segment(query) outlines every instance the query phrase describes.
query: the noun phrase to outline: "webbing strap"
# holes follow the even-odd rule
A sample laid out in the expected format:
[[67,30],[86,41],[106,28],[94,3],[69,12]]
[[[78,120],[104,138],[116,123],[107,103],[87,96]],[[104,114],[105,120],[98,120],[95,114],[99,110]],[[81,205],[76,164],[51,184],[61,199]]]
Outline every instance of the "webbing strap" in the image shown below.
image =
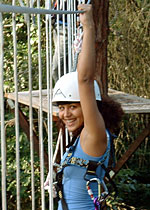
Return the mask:
[[60,198],[63,210],[68,210],[68,208],[66,202],[62,193],[63,193],[62,189],[61,191],[58,192],[61,193],[61,198]]
[[64,210],[68,210],[68,208],[65,200],[63,194],[63,187],[62,183],[63,169],[61,171],[57,173],[56,177],[57,183],[56,188],[58,197],[60,200],[62,205],[62,209]]
[[73,155],[73,151],[70,151],[67,156],[65,160],[63,161],[61,165],[62,167],[63,168],[70,165],[74,165],[86,168],[87,168],[87,170],[90,165],[94,166],[96,164],[97,166],[102,165],[105,161],[109,152],[108,150],[104,158],[103,159],[103,160],[97,162],[97,161],[86,160],[81,158],[75,157]]
[[105,171],[105,176],[113,187],[116,193],[116,197],[118,193],[118,192],[117,188],[114,182],[111,178],[109,172],[103,163],[101,166]]

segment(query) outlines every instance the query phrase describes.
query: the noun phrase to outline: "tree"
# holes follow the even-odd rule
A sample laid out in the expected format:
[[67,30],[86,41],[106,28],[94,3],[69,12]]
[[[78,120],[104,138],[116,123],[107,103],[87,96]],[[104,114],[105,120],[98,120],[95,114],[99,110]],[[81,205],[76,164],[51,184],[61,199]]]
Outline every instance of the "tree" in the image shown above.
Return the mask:
[[92,2],[94,13],[94,18],[96,30],[96,69],[97,73],[96,78],[100,86],[102,95],[107,95],[108,90],[107,73],[107,53],[108,35],[108,28],[109,30],[108,23],[108,14],[109,4],[109,0],[92,0]]

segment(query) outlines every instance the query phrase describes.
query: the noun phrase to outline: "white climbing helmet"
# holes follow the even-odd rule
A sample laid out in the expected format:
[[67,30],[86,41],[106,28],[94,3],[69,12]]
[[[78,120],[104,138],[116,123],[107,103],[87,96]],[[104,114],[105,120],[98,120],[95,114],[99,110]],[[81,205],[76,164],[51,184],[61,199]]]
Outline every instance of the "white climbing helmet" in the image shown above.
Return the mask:
[[[80,99],[78,87],[77,72],[71,72],[64,75],[57,81],[53,91],[53,98],[52,102],[54,103],[61,102],[80,102]],[[95,79],[94,81],[94,85],[96,100],[97,100],[101,101],[101,96],[99,86]]]

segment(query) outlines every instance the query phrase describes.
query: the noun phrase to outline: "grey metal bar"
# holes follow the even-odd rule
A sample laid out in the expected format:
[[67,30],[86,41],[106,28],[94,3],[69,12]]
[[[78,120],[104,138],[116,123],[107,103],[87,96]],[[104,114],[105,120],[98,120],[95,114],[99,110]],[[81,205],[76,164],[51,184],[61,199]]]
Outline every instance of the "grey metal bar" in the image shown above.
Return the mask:
[[[53,198],[53,184],[52,186],[53,180],[53,114],[52,99],[53,91],[52,93],[53,88],[52,73],[52,23],[51,16],[49,16],[49,47],[50,51],[49,55],[50,65],[50,78],[49,85],[50,83],[49,90],[49,99],[50,103],[49,103],[50,105],[49,110],[50,108],[49,113],[50,117],[49,136],[49,140],[48,138],[49,142],[49,171],[51,172],[50,177],[51,188],[50,201],[50,210],[52,210],[54,209]],[[51,8],[51,4],[50,5],[50,10]],[[51,0],[49,1],[51,2]]]
[[20,13],[35,14],[71,14],[80,13],[84,13],[84,11],[70,11],[54,10],[49,10],[45,9],[33,8],[25,7],[13,6],[5,4],[0,4],[0,12],[16,13]]
[[[65,18],[65,14],[63,14],[63,51],[64,59],[63,60],[64,64],[63,67],[64,65],[64,69],[63,73],[66,74],[67,69],[66,62],[66,31]],[[63,10],[65,10],[65,1],[63,0]]]
[[[71,71],[72,65],[72,60],[71,47],[72,49],[71,40],[71,18],[70,14],[68,15],[67,16],[68,28],[67,26],[68,30],[68,61],[69,73]],[[70,10],[71,5],[70,1],[71,0],[67,1],[67,9]]]
[[61,154],[61,160],[62,158],[64,153],[63,146],[63,136],[61,134],[60,141],[60,154],[61,152],[60,156]]
[[[15,125],[16,143],[16,169],[17,193],[17,210],[19,210],[21,209],[20,202],[20,151],[19,146],[20,148],[19,139],[19,117],[18,100],[18,86],[17,69],[17,46],[16,29],[16,15],[14,12],[12,15],[13,34],[13,38],[14,56],[14,74],[15,92]],[[15,0],[13,0],[13,5],[15,5]]]
[[4,67],[3,69],[4,63],[3,59],[4,55],[3,48],[4,43],[3,36],[3,20],[2,13],[0,13],[0,48],[0,118],[1,136],[1,166],[2,164],[1,173],[1,182],[2,200],[2,208],[3,210],[7,210],[7,206],[6,191],[6,148],[5,130],[4,113],[5,115],[4,106],[4,101],[3,88],[4,84],[3,79],[3,73]]
[[[74,21],[74,14],[71,14],[71,45],[73,46],[74,36],[74,29],[73,25]],[[74,10],[74,3],[75,2],[71,1],[71,10]],[[71,49],[72,49],[72,64],[74,59],[73,47]]]
[[[49,169],[49,189],[50,187],[49,193],[50,191],[49,198],[49,209],[52,210],[54,209],[53,204],[53,137],[52,128],[53,124],[52,117],[52,73],[51,69],[52,57],[52,30],[51,15],[46,15],[46,52],[46,56],[47,80],[47,93],[48,99],[47,97],[48,103],[48,112],[47,116],[48,120],[48,151]],[[50,9],[51,9],[51,1],[46,0],[47,8]]]
[[[59,79],[61,75],[60,68],[60,31],[59,18],[59,14],[57,14],[57,40],[58,54],[58,77]],[[59,8],[59,0],[57,0],[57,11]]]
[[[39,76],[39,98],[40,102],[39,115],[39,133],[40,151],[40,169],[41,187],[41,200],[42,210],[45,210],[45,199],[44,182],[44,156],[43,139],[43,123],[42,118],[43,120],[42,103],[42,69],[41,52],[41,33],[40,18],[40,14],[37,14],[38,28],[38,58]],[[40,5],[40,0],[37,0],[37,6],[39,9]]]
[[[73,29],[74,29],[73,40],[74,41],[76,39],[77,35],[77,21],[79,21],[79,17],[77,17],[77,14],[72,15],[74,16]],[[72,71],[76,71],[77,62],[78,56],[77,58],[77,53],[73,51],[72,54],[73,52],[73,64]],[[76,10],[77,4],[76,5],[76,0],[74,0],[74,10]]]
[[[77,14],[74,14],[74,35],[76,38],[76,34],[77,22]],[[77,0],[74,0],[74,11],[75,11],[77,6],[76,1]]]
[[[32,65],[31,50],[31,46],[30,41],[31,43],[30,34],[30,17],[31,16],[27,15],[27,28],[28,44],[28,66],[29,74],[28,72],[29,80],[29,118],[30,140],[30,149],[31,165],[31,183],[32,205],[32,210],[35,210],[35,187],[34,170],[34,150],[33,133],[33,116],[32,99]],[[30,1],[30,6],[32,6],[31,2]]]

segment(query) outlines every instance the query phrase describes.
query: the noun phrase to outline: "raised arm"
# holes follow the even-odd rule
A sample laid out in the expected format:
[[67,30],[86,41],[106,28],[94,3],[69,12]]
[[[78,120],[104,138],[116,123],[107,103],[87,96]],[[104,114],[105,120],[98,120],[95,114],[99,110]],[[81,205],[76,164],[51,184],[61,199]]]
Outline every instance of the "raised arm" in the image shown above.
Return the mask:
[[78,64],[77,68],[78,74],[78,81],[79,87],[80,101],[83,113],[84,119],[84,129],[82,130],[81,137],[81,145],[83,150],[89,155],[95,156],[99,156],[103,154],[105,152],[107,143],[106,139],[106,135],[104,122],[102,117],[98,109],[95,97],[94,89],[95,67],[95,28],[93,19],[93,15],[92,6],[90,5],[82,4],[78,6],[78,10],[82,10],[86,11],[82,14],[80,14],[80,20],[83,26],[83,40],[81,52],[79,56]]

